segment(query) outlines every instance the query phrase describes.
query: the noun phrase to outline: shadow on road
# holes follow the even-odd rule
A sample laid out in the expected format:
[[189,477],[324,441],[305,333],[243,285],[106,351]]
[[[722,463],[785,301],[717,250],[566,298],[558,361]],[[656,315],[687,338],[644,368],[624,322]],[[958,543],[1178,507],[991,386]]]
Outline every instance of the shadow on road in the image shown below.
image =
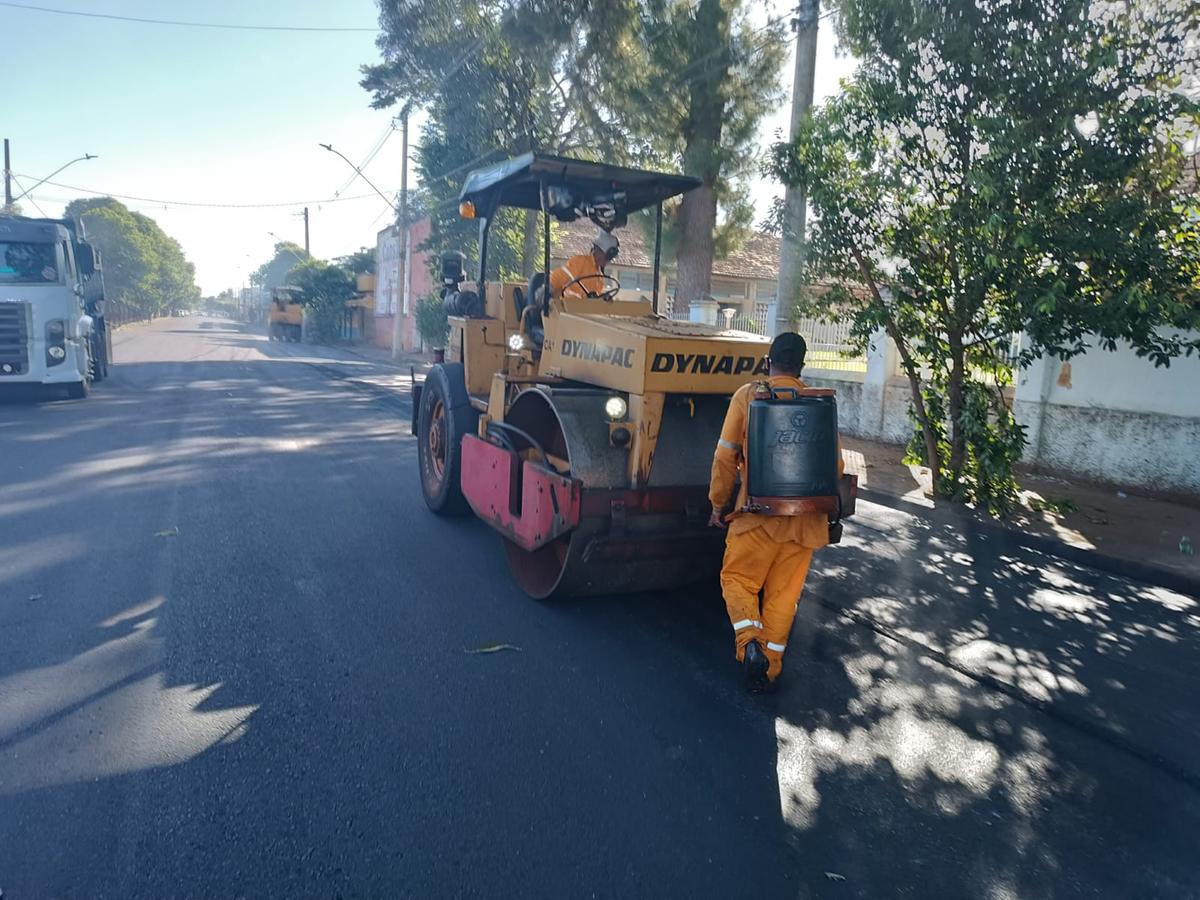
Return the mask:
[[[0,420],[0,611],[0,798],[17,811],[0,822],[0,874],[27,893],[214,893],[507,893],[852,896],[1190,895],[1199,891],[1188,839],[1197,826],[1196,792],[1173,771],[1194,764],[1198,621],[1195,602],[913,518],[863,520],[842,547],[821,553],[791,639],[784,692],[764,699],[741,694],[722,602],[713,590],[536,604],[512,588],[499,540],[480,522],[435,518],[421,504],[406,418],[383,396],[343,386],[305,362],[311,348],[270,344],[241,327],[201,324],[205,339],[193,361],[125,362],[87,404],[12,406]],[[213,359],[208,351],[252,346],[263,358]],[[500,640],[522,649],[493,655],[465,652]]]

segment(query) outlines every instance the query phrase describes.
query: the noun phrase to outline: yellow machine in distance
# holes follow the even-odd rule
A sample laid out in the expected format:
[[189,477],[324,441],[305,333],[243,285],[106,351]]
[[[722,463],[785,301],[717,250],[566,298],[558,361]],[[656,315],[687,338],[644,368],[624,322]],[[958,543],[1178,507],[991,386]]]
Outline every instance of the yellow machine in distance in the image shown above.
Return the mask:
[[301,292],[299,288],[284,286],[273,288],[267,319],[268,336],[270,340],[300,342],[302,336],[303,308],[298,301]]
[[[761,336],[666,318],[657,313],[661,241],[656,240],[653,301],[617,301],[608,275],[602,292],[550,297],[543,271],[525,285],[479,283],[465,290],[462,254],[443,256],[442,291],[451,322],[445,363],[434,367],[413,406],[421,480],[426,503],[439,514],[472,511],[502,534],[513,575],[528,594],[540,598],[563,594],[612,593],[674,587],[717,574],[724,534],[707,526],[707,490],[713,453],[731,393],[766,370],[767,340]],[[550,272],[550,217],[567,222],[585,215],[606,232],[625,223],[628,214],[655,206],[660,236],[663,201],[699,185],[698,179],[531,153],[469,174],[460,195],[466,215],[480,219],[480,272],[485,271],[490,220],[502,205],[543,212],[546,272]]]

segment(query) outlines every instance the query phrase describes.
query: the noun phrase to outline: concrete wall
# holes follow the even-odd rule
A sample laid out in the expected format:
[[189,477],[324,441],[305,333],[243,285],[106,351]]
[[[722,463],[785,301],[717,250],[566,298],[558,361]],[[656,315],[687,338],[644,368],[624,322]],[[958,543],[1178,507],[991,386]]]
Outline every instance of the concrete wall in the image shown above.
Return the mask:
[[[1041,360],[1019,374],[1013,401],[1017,420],[1028,429],[1025,462],[1040,469],[1089,480],[1200,497],[1200,358],[1176,359],[1168,369],[1158,368],[1126,347],[1113,352],[1095,349],[1066,363],[1056,360]],[[845,433],[869,439],[906,444],[913,431],[907,412],[911,395],[907,379],[897,375],[895,348],[882,333],[873,338],[865,374],[805,368],[804,380],[813,386],[837,389],[840,426]]]
[[376,264],[375,319],[371,342],[382,347],[391,347],[395,314],[401,315],[402,347],[406,352],[420,349],[420,339],[415,327],[415,304],[418,298],[434,293],[435,287],[430,255],[418,249],[429,237],[431,225],[429,218],[411,224],[404,251],[406,271],[405,284],[400,285],[399,272],[401,241],[399,227],[391,226],[380,231],[377,237]]
[[1027,462],[1048,470],[1078,475],[1091,479],[1164,491],[1200,495],[1200,358],[1175,359],[1168,368],[1158,368],[1126,346],[1113,351],[1094,349],[1067,362],[1044,358],[1019,374],[1014,407],[1018,420],[1028,428]]

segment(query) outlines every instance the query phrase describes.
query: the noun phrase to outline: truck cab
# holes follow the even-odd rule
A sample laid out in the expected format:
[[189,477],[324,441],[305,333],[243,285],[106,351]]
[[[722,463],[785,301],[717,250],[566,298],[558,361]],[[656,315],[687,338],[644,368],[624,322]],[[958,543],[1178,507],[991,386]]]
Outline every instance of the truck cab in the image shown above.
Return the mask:
[[20,385],[62,385],[70,398],[86,397],[92,384],[106,376],[111,344],[104,318],[103,291],[98,255],[90,245],[80,239],[78,226],[69,221],[0,216],[0,387]]

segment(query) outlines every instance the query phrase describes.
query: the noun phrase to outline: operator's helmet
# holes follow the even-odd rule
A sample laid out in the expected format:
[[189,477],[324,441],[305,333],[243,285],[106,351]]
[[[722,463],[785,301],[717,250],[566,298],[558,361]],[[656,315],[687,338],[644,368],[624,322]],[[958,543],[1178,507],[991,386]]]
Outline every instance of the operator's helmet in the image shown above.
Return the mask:
[[612,261],[617,257],[619,250],[619,241],[615,236],[608,232],[600,230],[593,242],[593,247],[600,250],[605,256],[607,261]]

